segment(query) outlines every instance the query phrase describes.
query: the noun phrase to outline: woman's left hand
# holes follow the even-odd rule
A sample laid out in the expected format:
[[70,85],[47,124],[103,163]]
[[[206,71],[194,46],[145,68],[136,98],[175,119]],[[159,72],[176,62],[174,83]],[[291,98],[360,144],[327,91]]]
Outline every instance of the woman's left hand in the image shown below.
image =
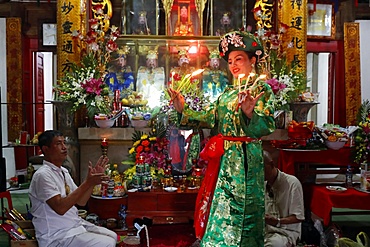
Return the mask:
[[259,93],[256,97],[253,97],[250,92],[250,90],[246,90],[239,93],[239,102],[241,109],[246,116],[251,119],[253,114],[253,111],[257,101],[261,98],[264,93],[264,92]]

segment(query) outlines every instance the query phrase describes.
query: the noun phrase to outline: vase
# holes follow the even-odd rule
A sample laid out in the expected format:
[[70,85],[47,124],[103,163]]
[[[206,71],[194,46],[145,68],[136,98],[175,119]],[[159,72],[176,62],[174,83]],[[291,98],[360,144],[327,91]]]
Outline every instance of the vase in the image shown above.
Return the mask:
[[314,106],[320,103],[316,102],[292,102],[294,103],[290,103],[290,108],[293,112],[293,120],[297,121],[298,122],[307,122],[307,116],[310,109]]
[[275,118],[274,117],[276,129],[284,129],[285,127],[285,116],[284,111],[279,111]]
[[292,113],[293,112],[289,111],[277,110],[279,111],[275,111],[274,117],[276,130],[277,129],[287,129],[287,128],[289,124],[292,119]]
[[77,133],[77,129],[75,123],[75,112],[72,112],[72,108],[73,104],[72,102],[64,101],[50,101],[55,106],[55,110],[57,119],[56,129],[63,133],[68,149],[68,155],[66,160],[64,161],[63,166],[67,168],[70,172],[72,177],[76,183],[79,183],[79,147]]

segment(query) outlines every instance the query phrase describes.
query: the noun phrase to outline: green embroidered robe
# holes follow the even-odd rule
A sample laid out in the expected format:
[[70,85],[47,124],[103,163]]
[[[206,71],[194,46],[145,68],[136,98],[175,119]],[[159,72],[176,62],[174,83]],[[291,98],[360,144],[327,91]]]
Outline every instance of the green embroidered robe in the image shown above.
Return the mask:
[[[264,247],[264,168],[261,141],[246,143],[246,152],[243,151],[242,142],[224,141],[225,152],[221,159],[220,169],[215,189],[205,234],[201,242],[201,246],[209,247],[226,246]],[[225,136],[231,136],[235,137],[244,136],[259,138],[273,132],[275,128],[272,103],[274,96],[270,87],[261,81],[259,85],[252,89],[253,95],[266,91],[256,104],[252,119],[248,119],[240,109],[236,111],[238,100],[238,89],[231,86],[227,87],[219,99],[202,112],[191,111],[186,105],[181,119],[183,124],[193,119],[205,122],[211,127],[217,126],[217,132]]]

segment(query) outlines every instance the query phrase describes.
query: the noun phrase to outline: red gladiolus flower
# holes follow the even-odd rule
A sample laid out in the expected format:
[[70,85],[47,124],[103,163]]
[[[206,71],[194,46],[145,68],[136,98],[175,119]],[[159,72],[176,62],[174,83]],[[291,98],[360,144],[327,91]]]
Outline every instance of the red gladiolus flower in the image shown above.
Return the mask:
[[117,50],[118,49],[118,45],[114,42],[115,41],[109,40],[106,45],[106,48],[108,52],[112,52]]
[[280,33],[286,33],[286,32],[290,27],[287,25],[283,23],[280,24],[280,30],[279,28]]
[[90,19],[89,22],[91,29],[92,29],[96,30],[99,26],[98,20],[96,19]]
[[104,14],[103,9],[103,4],[97,4],[92,6],[93,8],[97,13],[98,14]]
[[258,7],[251,10],[253,11],[251,12],[255,13],[259,11],[261,11],[261,7]]

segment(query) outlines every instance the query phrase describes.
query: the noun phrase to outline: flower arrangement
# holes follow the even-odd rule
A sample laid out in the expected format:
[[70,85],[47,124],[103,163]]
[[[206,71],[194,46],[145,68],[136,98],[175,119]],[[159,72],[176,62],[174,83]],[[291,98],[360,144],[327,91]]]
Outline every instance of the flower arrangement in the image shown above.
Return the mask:
[[[298,72],[294,62],[290,66],[287,62],[286,51],[294,46],[291,42],[285,48],[283,45],[283,36],[289,28],[288,25],[281,23],[278,32],[273,31],[270,29],[266,29],[263,25],[258,25],[255,36],[259,38],[265,50],[265,55],[259,60],[259,68],[261,72],[267,75],[268,80],[266,81],[271,87],[275,95],[275,110],[289,110],[289,103],[290,103],[299,99],[300,94],[306,90],[307,80],[303,72]],[[263,14],[259,6],[253,10],[256,19],[261,21],[257,23],[266,23],[262,20],[269,18]]]
[[73,63],[70,69],[58,83],[54,88],[55,96],[55,100],[68,101],[73,103],[72,111],[76,111],[83,106],[87,106],[87,115],[91,118],[98,113],[102,113],[107,114],[111,112],[109,99],[108,96],[110,92],[108,87],[104,82],[105,73],[106,67],[111,58],[111,53],[119,48],[115,41],[119,35],[118,28],[114,26],[110,27],[106,25],[109,21],[109,17],[104,14],[101,3],[93,6],[95,15],[95,18],[89,20],[90,29],[85,36],[77,30],[72,31],[73,40],[76,45],[81,48],[81,62],[78,64]]
[[358,124],[359,129],[355,131],[355,157],[354,161],[359,164],[364,163],[362,162],[367,162],[369,158],[370,146],[370,102],[369,100],[365,100],[362,104],[359,110],[357,118]]
[[[191,109],[195,111],[200,111],[209,105],[209,96],[205,96],[203,92],[199,87],[199,80],[196,76],[200,74],[205,70],[199,69],[190,74],[181,75],[177,73],[172,73],[171,77],[171,81],[168,82],[169,87],[171,87],[182,94],[184,97],[185,102],[189,107]],[[168,116],[171,123],[179,123],[177,114],[175,108],[174,110],[173,102],[169,95],[167,91],[165,91],[164,96],[161,100],[161,106],[159,110],[160,114],[164,114]]]
[[[135,164],[139,157],[144,159],[144,163],[150,164],[151,168],[151,176],[154,178],[161,177],[164,173],[164,169],[166,162],[168,151],[168,146],[169,142],[166,136],[166,129],[163,124],[157,123],[150,133],[148,134],[141,131],[134,131],[132,138],[133,144],[129,151],[129,158],[132,162],[131,161],[132,166],[125,171],[124,174],[125,179],[130,180],[132,179],[132,176],[136,174]],[[127,161],[123,161],[122,163],[127,163]]]

